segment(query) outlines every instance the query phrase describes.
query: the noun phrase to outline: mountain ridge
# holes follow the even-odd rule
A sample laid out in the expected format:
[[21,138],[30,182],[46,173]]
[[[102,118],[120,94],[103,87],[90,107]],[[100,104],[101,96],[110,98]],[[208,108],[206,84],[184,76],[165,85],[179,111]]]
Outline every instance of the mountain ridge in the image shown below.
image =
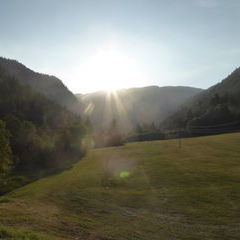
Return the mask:
[[109,92],[123,91],[128,90],[140,90],[153,88],[160,89],[158,88],[163,89],[179,88],[183,88],[198,89],[199,91],[203,91],[207,90],[202,88],[191,86],[180,85],[176,85],[170,86],[172,85],[163,86],[153,85],[149,85],[147,86],[139,87],[121,88],[112,91],[104,90],[100,90],[91,92],[83,93],[75,93],[74,95],[78,97],[90,95],[95,94],[105,94]]
[[21,82],[29,85],[37,91],[54,101],[62,106],[67,108],[73,112],[79,114],[81,113],[81,103],[77,99],[73,93],[67,88],[61,80],[54,76],[37,72],[32,70],[16,60],[9,59],[0,57],[0,68],[8,75],[14,77]]
[[119,123],[121,128],[125,131],[130,131],[138,124],[150,124],[153,122],[158,125],[163,119],[172,113],[187,99],[203,91],[202,89],[182,86],[174,87],[176,86],[167,86],[163,87],[155,86],[146,86],[148,87],[122,89],[112,92],[108,92],[100,91],[92,93],[82,94],[76,94],[76,95],[83,105],[83,114],[90,118],[95,126],[98,124],[98,130],[106,130],[111,121],[115,118]]
[[[213,126],[218,124],[222,124],[229,123],[235,121],[239,121],[239,123],[229,127],[234,129],[226,129],[230,131],[240,129],[240,112],[239,108],[240,100],[240,68],[237,68],[225,78],[223,80],[197,95],[184,104],[172,115],[168,118],[161,124],[163,129],[164,128],[172,129],[177,128],[185,128],[194,127],[196,135],[200,135],[204,132],[200,130],[198,126],[204,127],[205,126]],[[223,129],[214,129],[220,131],[211,132],[210,128],[209,133],[221,133]],[[205,132],[207,134],[207,128]]]

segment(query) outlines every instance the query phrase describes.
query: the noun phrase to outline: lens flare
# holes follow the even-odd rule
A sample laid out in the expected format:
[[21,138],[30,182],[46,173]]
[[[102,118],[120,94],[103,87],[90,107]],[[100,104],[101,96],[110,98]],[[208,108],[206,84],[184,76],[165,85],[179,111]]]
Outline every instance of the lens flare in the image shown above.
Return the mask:
[[130,175],[130,172],[126,171],[122,171],[120,174],[120,178],[125,179],[129,177],[130,177],[131,173]]

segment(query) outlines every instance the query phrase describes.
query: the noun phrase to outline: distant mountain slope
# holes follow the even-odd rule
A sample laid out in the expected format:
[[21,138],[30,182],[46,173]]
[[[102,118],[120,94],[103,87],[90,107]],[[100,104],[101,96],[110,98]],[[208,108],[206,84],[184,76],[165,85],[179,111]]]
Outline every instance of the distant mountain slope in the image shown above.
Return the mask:
[[1,71],[4,71],[7,75],[15,77],[21,82],[29,85],[39,92],[43,94],[50,99],[76,113],[80,113],[81,109],[81,105],[74,95],[67,88],[62,82],[62,81],[57,78],[53,76],[48,75],[35,72],[31,70],[22,64],[14,60],[7,59],[0,57],[0,67]]
[[[207,133],[230,132],[238,129],[240,124],[240,68],[235,69],[229,76],[219,83],[209,88],[193,98],[185,104],[181,106],[179,110],[168,118],[162,123],[162,127],[170,129],[179,128],[185,128],[189,127],[194,128],[194,132],[198,135],[202,135],[202,133]],[[204,128],[204,126],[210,126],[210,129]]]
[[151,87],[135,88],[118,90],[114,93],[99,92],[87,94],[86,95],[78,94],[77,97],[81,100],[85,114],[89,116],[95,127],[98,126],[98,129],[105,130],[109,125],[114,117],[118,122],[121,128],[126,131],[130,130],[138,124],[150,124],[153,122],[157,125],[164,119],[170,115],[185,101],[189,98],[198,94],[202,91],[201,89],[188,87],[165,87],[149,86]]

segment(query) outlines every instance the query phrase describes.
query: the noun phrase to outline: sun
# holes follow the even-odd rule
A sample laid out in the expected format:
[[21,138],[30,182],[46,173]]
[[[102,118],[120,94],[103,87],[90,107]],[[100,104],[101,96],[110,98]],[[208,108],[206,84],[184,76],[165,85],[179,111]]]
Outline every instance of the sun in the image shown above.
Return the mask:
[[110,47],[105,47],[97,50],[95,55],[89,57],[78,67],[77,72],[78,78],[84,80],[79,82],[82,87],[89,88],[90,91],[99,90],[104,90],[110,92],[112,92],[120,88],[126,88],[134,86],[134,82],[139,82],[141,76],[139,68],[135,59],[120,51],[114,48]]

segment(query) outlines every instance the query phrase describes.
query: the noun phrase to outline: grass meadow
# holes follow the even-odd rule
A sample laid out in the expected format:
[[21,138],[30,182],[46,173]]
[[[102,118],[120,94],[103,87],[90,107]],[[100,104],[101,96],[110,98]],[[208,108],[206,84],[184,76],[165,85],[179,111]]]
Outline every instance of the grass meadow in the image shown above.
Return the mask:
[[109,240],[219,240],[240,239],[240,134],[227,134],[216,136],[182,139],[182,148],[178,148],[178,139],[127,144],[124,146],[91,150],[89,154],[72,168],[64,172],[41,179],[0,197],[0,239],[41,240],[56,239]]

